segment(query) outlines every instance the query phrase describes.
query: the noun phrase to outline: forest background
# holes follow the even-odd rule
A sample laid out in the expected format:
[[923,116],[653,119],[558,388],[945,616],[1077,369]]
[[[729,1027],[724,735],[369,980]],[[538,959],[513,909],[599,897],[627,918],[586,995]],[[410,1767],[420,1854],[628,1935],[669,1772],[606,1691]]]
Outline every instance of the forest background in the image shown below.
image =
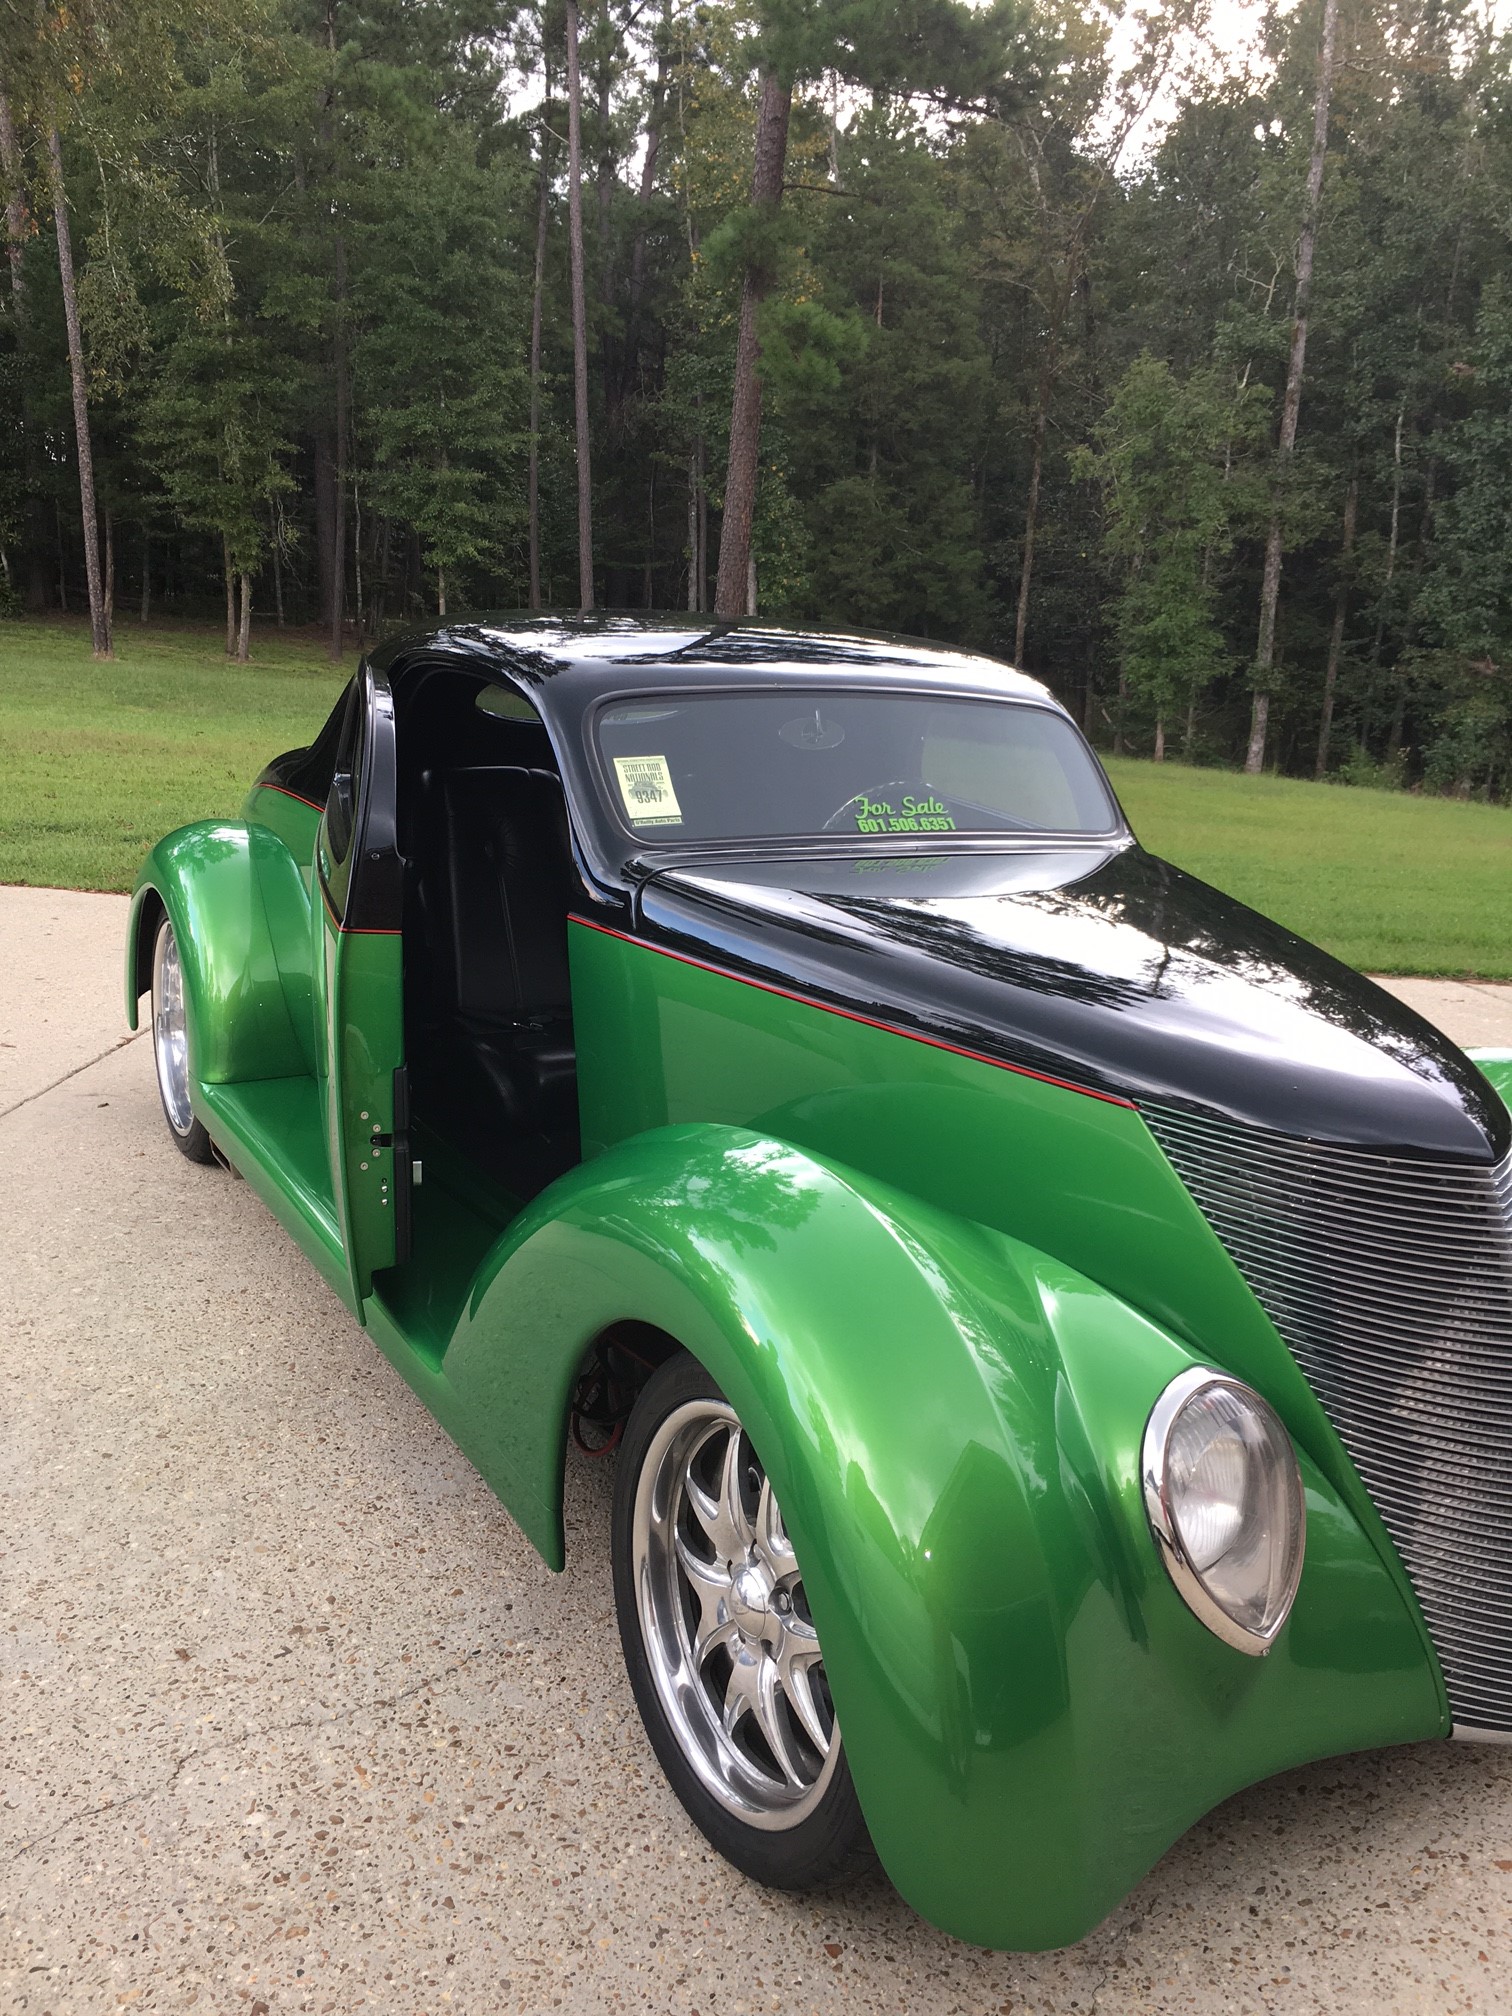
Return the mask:
[[336,658],[386,629],[471,607],[652,606],[900,630],[995,651],[1048,681],[1104,747],[1506,801],[1512,794],[1512,52],[1494,15],[1454,0],[1314,0],[1254,15],[1246,49],[1195,0],[1131,10],[1043,0],[537,0],[0,0],[0,154],[8,257],[0,288],[0,612],[89,609],[102,656],[119,622],[226,608],[227,655],[245,657],[259,625],[320,624]]

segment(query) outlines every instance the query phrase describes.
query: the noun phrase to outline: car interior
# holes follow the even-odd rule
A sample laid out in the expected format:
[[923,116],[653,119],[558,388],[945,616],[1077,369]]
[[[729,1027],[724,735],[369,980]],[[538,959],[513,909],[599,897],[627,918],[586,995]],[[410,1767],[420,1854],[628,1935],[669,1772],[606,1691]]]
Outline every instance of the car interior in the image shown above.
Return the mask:
[[404,914],[406,1043],[414,1124],[457,1150],[516,1201],[524,1202],[580,1159],[575,1068],[566,923],[578,886],[561,781],[544,727],[523,699],[466,673],[439,666],[405,686],[397,728],[399,845],[407,864]]

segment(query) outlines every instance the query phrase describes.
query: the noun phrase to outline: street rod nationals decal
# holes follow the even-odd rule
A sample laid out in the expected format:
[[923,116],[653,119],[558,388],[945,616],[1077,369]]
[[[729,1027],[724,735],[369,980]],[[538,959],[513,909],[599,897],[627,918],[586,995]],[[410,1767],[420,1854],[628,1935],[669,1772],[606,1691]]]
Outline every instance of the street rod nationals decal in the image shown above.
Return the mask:
[[663,754],[636,756],[615,756],[613,762],[628,821],[635,827],[681,825],[682,815],[673,785],[667,760]]

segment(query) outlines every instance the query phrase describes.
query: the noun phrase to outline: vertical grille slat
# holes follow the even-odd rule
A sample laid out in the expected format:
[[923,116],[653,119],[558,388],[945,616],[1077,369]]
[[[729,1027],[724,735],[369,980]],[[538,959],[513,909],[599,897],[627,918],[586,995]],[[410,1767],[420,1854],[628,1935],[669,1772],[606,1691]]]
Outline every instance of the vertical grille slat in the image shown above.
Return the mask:
[[1306,1141],[1167,1107],[1142,1107],[1149,1129],[1306,1375],[1368,1488],[1411,1579],[1444,1670],[1454,1722],[1461,1726],[1512,1735],[1512,1158],[1482,1168]]

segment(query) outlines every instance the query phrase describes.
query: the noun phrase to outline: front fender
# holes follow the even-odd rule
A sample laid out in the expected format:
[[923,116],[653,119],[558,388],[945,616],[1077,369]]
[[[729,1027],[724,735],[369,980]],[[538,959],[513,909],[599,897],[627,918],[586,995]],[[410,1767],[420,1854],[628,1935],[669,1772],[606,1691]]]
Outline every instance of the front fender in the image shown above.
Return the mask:
[[1479,1068],[1503,1102],[1512,1111],[1512,1049],[1474,1049],[1466,1053]]
[[265,901],[264,884],[269,874],[278,880],[281,854],[296,885],[299,873],[281,843],[265,830],[242,822],[216,821],[186,826],[165,837],[151,851],[140,874],[130,909],[126,945],[127,1020],[137,1027],[139,997],[150,986],[152,947],[159,915],[165,911],[173,925],[183,971],[190,1056],[198,1084],[225,1084],[308,1074],[308,1049],[296,1036]]
[[487,1263],[427,1397],[555,1564],[561,1562],[562,1429],[570,1382],[588,1343],[612,1322],[640,1319],[671,1333],[706,1365],[735,1405],[769,1468],[800,1556],[859,1793],[882,1861],[906,1899],[949,1932],[986,1945],[1042,1949],[1081,1937],[1198,1815],[1242,1784],[1317,1755],[1443,1732],[1440,1687],[1394,1582],[1330,1484],[1304,1460],[1310,1519],[1308,1559],[1296,1612],[1270,1657],[1256,1661],[1221,1644],[1184,1608],[1156,1559],[1139,1497],[1138,1450],[1151,1404],[1192,1354],[1138,1313],[1047,1256],[774,1140],[731,1128],[687,1125],[634,1138],[568,1176],[537,1200]]

